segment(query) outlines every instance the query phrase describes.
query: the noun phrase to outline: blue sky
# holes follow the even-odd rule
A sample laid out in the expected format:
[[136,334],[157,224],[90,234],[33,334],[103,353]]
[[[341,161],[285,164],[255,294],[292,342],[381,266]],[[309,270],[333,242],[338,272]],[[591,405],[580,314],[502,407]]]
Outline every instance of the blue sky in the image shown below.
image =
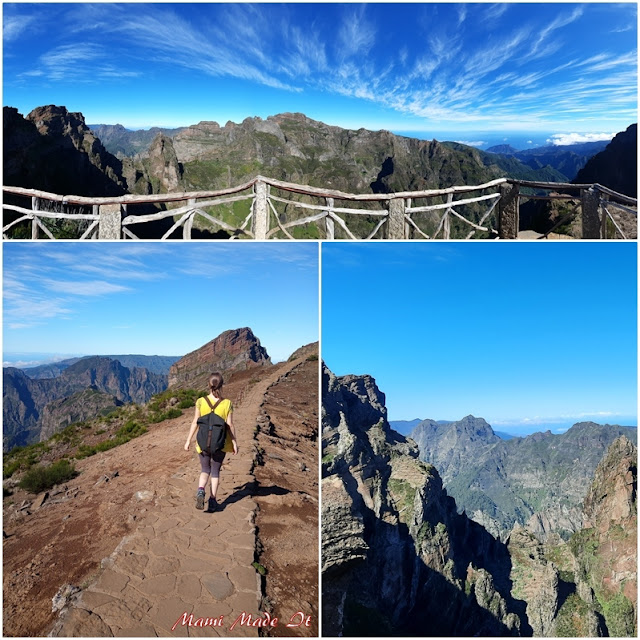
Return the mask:
[[16,243],[3,245],[3,360],[6,365],[17,351],[21,360],[30,361],[29,352],[69,355],[107,354],[183,355],[201,346],[228,329],[250,326],[274,362],[287,358],[298,347],[318,340],[318,246],[314,243],[54,243]]
[[324,243],[322,249],[322,354],[327,366],[338,375],[370,373],[386,395],[390,420],[422,418],[457,420],[470,414],[484,418],[497,430],[519,434],[548,429],[558,433],[577,421],[591,419],[601,423],[636,425],[637,406],[637,247],[635,243],[493,243]]
[[182,126],[205,120],[225,121],[297,111],[330,124],[352,128],[383,129],[472,142],[497,131],[539,132],[547,140],[590,140],[622,130],[637,119],[637,12],[636,3],[530,4],[307,4],[50,4],[4,4],[4,104],[16,107],[24,114],[42,104],[57,104],[83,113],[90,124],[120,123],[133,128],[155,125]]

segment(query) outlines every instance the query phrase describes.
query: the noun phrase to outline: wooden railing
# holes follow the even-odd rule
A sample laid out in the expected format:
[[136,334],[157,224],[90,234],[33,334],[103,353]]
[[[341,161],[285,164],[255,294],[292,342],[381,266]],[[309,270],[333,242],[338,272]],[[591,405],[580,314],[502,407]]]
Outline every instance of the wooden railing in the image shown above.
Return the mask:
[[[482,184],[418,191],[377,194],[355,194],[285,182],[259,176],[244,184],[222,190],[150,195],[130,195],[97,198],[78,196],[65,196],[19,187],[3,187],[5,211],[15,218],[3,226],[3,237],[9,239],[8,232],[21,223],[31,222],[31,239],[38,239],[41,233],[53,240],[54,235],[44,222],[48,220],[67,220],[80,222],[87,227],[77,234],[80,239],[138,239],[137,226],[147,223],[163,223],[164,227],[157,239],[171,239],[182,227],[182,239],[192,239],[195,220],[200,219],[208,229],[222,230],[231,238],[252,238],[260,240],[274,238],[370,239],[375,238],[397,239],[470,238],[481,232],[484,237],[517,238],[520,225],[520,204],[523,199],[570,200],[582,213],[582,238],[626,237],[612,210],[623,211],[637,217],[637,201],[597,184],[568,184],[520,181],[503,178]],[[222,219],[222,213],[210,210],[236,203],[247,202],[249,206],[243,221],[235,226]],[[142,205],[163,210],[136,214],[130,210]],[[21,204],[7,203],[8,196]],[[567,221],[563,218],[556,223],[555,228]]]

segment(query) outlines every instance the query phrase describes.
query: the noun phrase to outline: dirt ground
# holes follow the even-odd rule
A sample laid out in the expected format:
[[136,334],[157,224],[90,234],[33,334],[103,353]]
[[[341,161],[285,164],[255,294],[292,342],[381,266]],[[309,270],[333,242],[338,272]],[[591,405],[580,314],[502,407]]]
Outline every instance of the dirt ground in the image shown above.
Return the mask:
[[[276,486],[281,490],[266,496],[258,492],[256,500],[260,508],[256,520],[261,551],[259,561],[267,571],[264,581],[265,597],[263,601],[264,608],[279,618],[282,624],[268,631],[271,636],[318,636],[318,541],[319,537],[318,466],[318,385],[319,377],[318,360],[307,361],[268,390],[262,410],[270,418],[261,424],[257,439],[262,463],[253,471],[260,486]],[[294,628],[285,625],[302,623]]]
[[[52,611],[52,599],[62,586],[69,584],[83,588],[91,584],[102,571],[102,561],[114,552],[125,536],[134,534],[158,518],[159,506],[167,495],[168,480],[177,469],[191,465],[193,452],[185,452],[183,447],[194,409],[186,409],[180,417],[149,426],[149,432],[119,447],[75,462],[79,477],[36,497],[14,486],[12,495],[3,499],[3,636],[43,636],[50,632],[59,613]],[[315,517],[315,546],[312,555],[316,570],[308,569],[303,583],[298,572],[281,572],[279,587],[300,595],[300,606],[309,609],[317,626],[317,455],[313,441],[314,452],[306,465],[310,471],[298,472],[303,482],[297,487],[293,472],[283,468],[282,473],[290,473],[292,482],[283,487],[294,504],[307,501],[301,496],[310,495],[310,511],[300,511],[310,523]],[[271,389],[276,398],[290,399],[293,410],[306,417],[305,428],[317,430],[317,362],[303,364],[301,369],[307,370],[309,364],[315,365],[315,386],[303,375],[294,374]],[[225,386],[225,394],[238,404],[256,382],[271,376],[287,363],[271,367],[257,368],[233,376]],[[299,557],[291,549],[280,561],[295,567]],[[269,459],[281,444],[264,442],[264,456]],[[146,490],[157,496],[154,501],[141,500],[135,494]],[[255,449],[255,442],[247,437],[240,446]],[[313,408],[308,413],[300,407],[306,403]],[[292,575],[294,586],[290,586],[287,577]],[[271,562],[267,553],[264,563]],[[280,574],[276,569],[270,578]],[[289,410],[282,408],[282,417]],[[278,394],[286,389],[285,396]]]

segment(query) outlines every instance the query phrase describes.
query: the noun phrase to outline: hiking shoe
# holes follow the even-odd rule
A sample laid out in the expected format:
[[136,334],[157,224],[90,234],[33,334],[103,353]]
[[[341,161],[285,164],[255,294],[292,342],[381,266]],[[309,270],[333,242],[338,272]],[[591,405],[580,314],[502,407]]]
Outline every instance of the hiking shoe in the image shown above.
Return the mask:
[[218,506],[216,499],[212,497],[210,497],[208,501],[208,512],[213,512],[217,510],[217,506]]
[[204,508],[205,495],[205,491],[202,489],[198,489],[196,496],[196,509],[203,510]]

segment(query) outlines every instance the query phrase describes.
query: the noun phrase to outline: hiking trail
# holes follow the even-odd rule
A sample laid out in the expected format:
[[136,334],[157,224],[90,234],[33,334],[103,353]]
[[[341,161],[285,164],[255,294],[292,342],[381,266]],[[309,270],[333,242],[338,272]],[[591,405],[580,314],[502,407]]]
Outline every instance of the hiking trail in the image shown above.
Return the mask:
[[[221,473],[217,510],[213,513],[195,510],[195,494],[200,470],[194,443],[188,453],[182,449],[193,415],[190,409],[172,423],[176,426],[175,438],[163,438],[150,446],[141,439],[132,442],[140,449],[140,477],[144,478],[144,468],[153,465],[168,465],[165,485],[156,482],[136,493],[133,498],[141,507],[138,514],[130,515],[138,525],[132,533],[124,537],[113,553],[102,561],[102,567],[96,578],[78,594],[72,597],[53,628],[52,636],[221,636],[258,636],[258,628],[234,623],[239,616],[251,614],[252,621],[262,617],[259,611],[261,597],[260,576],[251,563],[255,561],[256,533],[254,522],[257,504],[251,495],[256,483],[253,473],[255,451],[253,438],[258,412],[268,388],[300,364],[301,358],[280,365],[265,378],[247,386],[241,398],[234,406],[234,424],[237,430],[239,449],[238,455],[227,454]],[[191,624],[210,622],[205,626],[189,626],[183,623],[192,613]],[[177,457],[181,461],[178,468],[170,466]]]

